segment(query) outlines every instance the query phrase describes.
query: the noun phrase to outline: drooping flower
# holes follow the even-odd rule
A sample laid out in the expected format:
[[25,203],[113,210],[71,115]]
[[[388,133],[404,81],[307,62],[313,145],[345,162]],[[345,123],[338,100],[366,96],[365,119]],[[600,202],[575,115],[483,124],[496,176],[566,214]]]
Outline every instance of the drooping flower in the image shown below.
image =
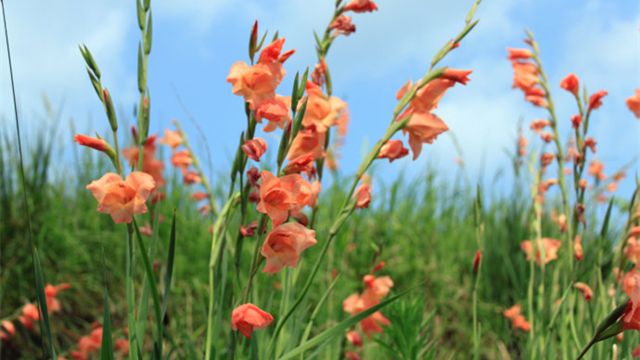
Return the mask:
[[346,336],[347,340],[353,345],[358,347],[362,346],[363,342],[362,335],[357,331],[351,331],[346,334]]
[[267,146],[265,140],[261,138],[255,138],[247,140],[242,146],[242,150],[246,156],[255,161],[259,162],[261,156],[267,151]]
[[260,183],[260,202],[255,209],[260,212],[265,213],[272,219],[274,228],[288,219],[288,211],[306,205],[307,199],[304,204],[299,204],[300,189],[305,181],[299,174],[286,175],[278,178],[268,171],[262,171]]
[[368,208],[371,201],[371,185],[366,183],[359,186],[354,192],[353,198],[357,198],[356,209],[364,208]]
[[63,283],[56,286],[49,284],[46,285],[44,290],[46,299],[47,307],[49,313],[59,312],[61,310],[61,306],[60,301],[55,297],[59,291],[68,289],[72,286],[68,283]]
[[263,272],[267,272],[272,274],[279,271],[285,266],[296,267],[300,253],[317,242],[315,238],[315,231],[296,223],[290,222],[275,227],[267,236],[262,248],[261,253],[267,260]]
[[117,223],[131,223],[133,214],[147,213],[146,201],[155,185],[154,179],[148,174],[140,172],[132,172],[127,177],[124,181],[120,176],[114,173],[108,173],[98,180],[94,181],[86,187],[92,192],[94,196],[99,202],[97,210],[98,212],[111,214],[113,220]]
[[240,231],[243,237],[250,237],[254,235],[255,235],[255,231],[258,227],[258,222],[257,220],[250,223],[246,226],[242,225],[240,227]]
[[635,94],[635,95],[630,97],[626,99],[626,103],[630,111],[633,112],[636,117],[640,119],[640,89],[636,89]]
[[588,112],[592,110],[596,110],[597,109],[602,105],[602,98],[607,95],[608,95],[608,92],[604,90],[600,90],[589,97],[589,101]]
[[584,298],[586,302],[590,301],[593,296],[593,292],[590,287],[586,284],[581,282],[575,282],[574,287],[582,293]]
[[352,11],[358,13],[377,11],[378,9],[377,5],[373,1],[367,0],[353,0],[343,7],[343,11]]
[[512,48],[506,47],[506,48],[509,53],[509,57],[508,55],[507,59],[512,60],[521,59],[526,60],[530,58],[531,58],[532,54],[531,50],[523,48]]
[[548,107],[548,103],[545,97],[546,94],[543,88],[535,86],[529,88],[524,91],[525,100],[531,103],[535,106],[544,108]]
[[449,129],[445,122],[436,115],[429,112],[418,112],[413,114],[407,125],[402,129],[403,133],[409,133],[409,144],[413,154],[413,160],[417,159],[421,152],[423,143],[427,143],[431,144],[441,134]]
[[165,129],[165,134],[164,138],[159,139],[158,142],[160,144],[166,145],[171,147],[174,152],[176,148],[182,144],[182,137],[180,132],[178,131],[172,131],[168,129]]
[[402,141],[398,140],[389,140],[382,146],[379,153],[378,158],[388,158],[390,163],[398,159],[408,155],[409,149],[404,148]]
[[248,338],[251,338],[253,331],[263,329],[270,325],[273,321],[273,317],[268,313],[262,310],[253,304],[248,303],[239,306],[233,310],[232,315],[231,324],[232,330],[239,330],[242,334]]
[[314,159],[318,159],[323,157],[326,155],[324,151],[324,145],[326,136],[326,132],[319,132],[315,124],[307,127],[303,130],[299,131],[297,135],[293,141],[287,157],[288,160],[292,160],[297,159],[304,155],[312,154]]
[[335,37],[342,34],[348,37],[352,33],[356,31],[355,25],[351,23],[352,17],[342,14],[334,20],[329,27],[329,30],[337,30],[331,36]]
[[578,78],[575,74],[571,73],[564,78],[563,78],[561,82],[560,83],[560,87],[565,90],[572,93],[577,97],[578,96],[579,86],[579,80]]
[[[558,249],[561,245],[561,242],[558,240],[547,238],[542,238],[541,241],[538,241],[538,249],[536,249],[534,258],[537,264],[541,265],[542,261],[540,248],[544,248],[544,264],[548,264],[551,260],[557,259],[557,253]],[[527,256],[527,260],[531,260],[532,245],[532,241],[526,240],[521,243],[521,247]]]

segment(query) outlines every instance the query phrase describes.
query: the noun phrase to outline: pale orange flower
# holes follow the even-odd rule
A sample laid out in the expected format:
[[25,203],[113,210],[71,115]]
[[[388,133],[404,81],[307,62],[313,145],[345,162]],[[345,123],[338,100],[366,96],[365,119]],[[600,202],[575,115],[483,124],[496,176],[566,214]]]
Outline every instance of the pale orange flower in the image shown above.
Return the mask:
[[307,96],[306,101],[306,110],[301,124],[306,128],[313,124],[316,125],[316,130],[321,133],[326,132],[329,127],[334,126],[338,124],[340,114],[347,109],[346,103],[338,98],[333,96],[327,99],[318,85],[313,82],[306,82],[306,89]]
[[289,113],[290,110],[291,96],[285,97],[276,94],[274,99],[263,101],[258,107],[255,112],[255,115],[258,123],[262,123],[262,119],[265,118],[268,120],[268,124],[262,130],[266,132],[272,132],[278,128],[283,129],[286,123],[291,120]]
[[265,213],[270,217],[273,222],[274,228],[288,219],[288,211],[298,207],[298,197],[300,194],[300,188],[303,182],[307,182],[298,174],[286,175],[279,178],[268,171],[261,171],[260,190],[260,202],[255,209],[261,213]]
[[377,11],[378,9],[377,5],[373,1],[365,0],[353,0],[343,7],[343,11],[352,11],[358,13]]
[[202,181],[200,176],[197,172],[193,171],[183,172],[183,182],[188,185],[191,184],[197,183],[201,183]]
[[369,274],[364,276],[363,280],[366,286],[366,292],[376,300],[380,300],[389,294],[390,288],[394,286],[393,282],[389,276],[379,277],[377,278]]
[[573,287],[580,291],[587,302],[590,301],[593,296],[593,292],[590,287],[586,284],[581,282],[576,282]]
[[421,152],[423,143],[427,143],[431,144],[441,134],[449,129],[442,119],[435,115],[429,112],[417,112],[412,114],[411,118],[407,124],[403,129],[403,134],[409,133],[409,145],[413,153],[413,160],[417,159]]
[[548,104],[545,97],[547,95],[541,87],[534,86],[529,88],[524,91],[525,100],[531,103],[535,106],[546,108]]
[[508,55],[507,59],[512,60],[521,59],[525,60],[531,58],[532,54],[531,50],[523,48],[512,48],[506,47],[506,48],[509,53],[509,57]]
[[600,90],[589,97],[589,102],[588,111],[594,110],[599,108],[602,104],[602,98],[607,95],[608,95],[608,92],[604,90]]
[[589,175],[600,178],[603,171],[604,165],[605,164],[601,162],[596,160],[592,160],[589,164],[588,173]]
[[355,25],[351,23],[352,17],[342,14],[333,21],[329,27],[329,30],[337,30],[331,36],[335,37],[342,34],[348,37],[352,33],[356,31]]
[[311,185],[311,196],[310,194],[309,200],[307,204],[310,208],[314,208],[316,207],[317,199],[318,195],[321,190],[321,183],[318,181],[314,181]]
[[68,289],[72,286],[68,283],[63,283],[56,286],[49,284],[46,285],[44,290],[46,299],[47,307],[49,314],[61,311],[61,306],[60,301],[55,297],[59,291]]
[[242,150],[248,158],[258,162],[260,161],[260,157],[265,153],[267,149],[267,145],[264,139],[260,138],[254,138],[246,141],[242,146]]
[[91,331],[90,335],[81,337],[78,344],[78,348],[83,355],[89,355],[101,348],[103,328],[99,327]]
[[171,159],[171,163],[176,167],[180,168],[184,172],[186,172],[188,168],[193,162],[193,160],[190,152],[186,149],[182,150],[174,153]]
[[409,149],[404,148],[402,141],[398,140],[389,140],[382,146],[379,153],[378,158],[388,158],[390,163],[398,159],[408,155]]
[[5,320],[4,322],[3,320],[1,326],[0,331],[0,339],[4,341],[8,341],[11,337],[15,336],[15,328],[14,324],[10,321]]
[[556,157],[556,155],[552,153],[545,153],[540,156],[541,165],[544,167],[546,167],[550,165]]
[[98,180],[94,181],[86,187],[92,192],[94,196],[99,202],[97,210],[98,212],[111,214],[113,220],[117,223],[130,223],[132,219],[132,214],[138,214],[147,212],[146,202],[152,190],[155,186],[155,182],[152,177],[148,174],[140,172],[132,172],[127,177],[125,182],[119,175],[112,173],[108,173]]
[[366,183],[360,185],[354,192],[353,198],[357,198],[356,209],[364,208],[368,208],[371,201],[371,186]]
[[349,342],[355,346],[359,347],[362,346],[363,340],[361,334],[357,331],[352,331],[348,333],[347,332],[346,337]]
[[523,157],[525,156],[527,152],[526,147],[527,146],[529,142],[527,138],[522,135],[520,135],[518,139],[518,142],[519,156]]
[[529,62],[524,62],[512,61],[512,66],[514,71],[514,75],[513,82],[514,80],[513,88],[519,88],[525,91],[540,82],[538,75],[539,74],[537,66],[533,63]]
[[[622,316],[623,325],[622,330],[627,330],[634,329],[640,331],[640,274],[633,274],[634,280],[634,285],[629,295],[631,300],[629,300]],[[640,357],[640,344],[637,348],[632,351],[632,357]]]
[[153,233],[153,231],[151,226],[149,222],[145,222],[145,225],[139,228],[141,234],[143,234],[149,237],[151,237]]
[[[146,173],[152,176],[155,183],[154,191],[163,187],[165,183],[165,180],[162,175],[162,171],[164,167],[164,163],[155,158],[156,151],[155,140],[158,135],[152,135],[147,139],[144,148],[142,172]],[[129,166],[137,166],[139,158],[139,146],[132,146],[122,150],[123,157],[129,161]]]
[[288,163],[283,172],[288,175],[297,173],[306,172],[310,172],[313,170],[314,158],[314,153],[307,153],[296,158]]
[[108,145],[105,140],[91,137],[79,134],[74,137],[74,142],[78,142],[80,146],[81,145],[89,147],[103,152],[107,152],[107,147]]
[[297,159],[303,155],[312,154],[314,159],[318,159],[325,156],[324,147],[326,132],[317,131],[316,125],[310,125],[303,130],[299,131],[296,137],[293,141],[287,157],[288,160],[292,160]]
[[291,222],[276,226],[267,236],[262,248],[261,253],[267,260],[263,272],[267,272],[272,274],[278,272],[285,266],[296,267],[300,253],[317,242],[315,238],[315,230],[310,230],[299,224]]
[[160,144],[166,145],[171,147],[174,152],[176,148],[182,144],[182,140],[181,133],[178,131],[172,131],[168,129],[165,129],[165,134],[164,138],[159,139],[158,142]]
[[[362,295],[355,293],[349,296],[343,303],[343,310],[352,314],[352,316],[380,303],[380,301],[375,292],[369,289],[369,285]],[[380,325],[386,326],[390,326],[390,321],[378,311],[361,321],[360,324],[362,331],[370,338],[373,332],[381,333],[383,330]]]
[[209,195],[206,193],[201,191],[197,191],[197,192],[192,193],[190,197],[196,201],[201,201],[208,198]]
[[273,317],[268,313],[262,310],[256,306],[250,303],[247,303],[239,306],[233,310],[232,315],[231,324],[232,330],[239,330],[242,334],[250,339],[253,331],[263,329],[270,325],[273,321]]
[[540,135],[541,139],[546,143],[547,143],[551,142],[554,138],[554,135],[550,133],[546,132]]
[[579,88],[579,80],[578,78],[575,74],[571,73],[564,78],[563,78],[561,82],[560,83],[560,87],[565,90],[572,93],[577,97],[578,96]]
[[511,320],[512,320],[521,313],[521,305],[519,302],[503,312],[504,316]]
[[530,129],[536,134],[539,134],[545,127],[550,126],[551,126],[551,122],[548,120],[541,119],[537,119],[537,120],[532,121],[530,125]]
[[521,310],[521,306],[519,303],[504,311],[504,316],[511,320],[513,325],[514,329],[520,329],[526,332],[530,331],[530,325],[524,316],[520,314]]
[[630,111],[633,112],[636,117],[640,119],[640,89],[636,89],[635,94],[635,95],[630,97],[626,99],[626,103]]
[[[557,253],[558,249],[561,245],[561,241],[549,238],[542,238],[538,245],[538,249],[536,249],[535,254],[535,260],[538,265],[541,265],[541,260],[540,249],[544,246],[544,264],[548,264],[551,260],[557,259]],[[531,260],[532,243],[529,239],[521,242],[521,247],[527,256],[527,260]]]

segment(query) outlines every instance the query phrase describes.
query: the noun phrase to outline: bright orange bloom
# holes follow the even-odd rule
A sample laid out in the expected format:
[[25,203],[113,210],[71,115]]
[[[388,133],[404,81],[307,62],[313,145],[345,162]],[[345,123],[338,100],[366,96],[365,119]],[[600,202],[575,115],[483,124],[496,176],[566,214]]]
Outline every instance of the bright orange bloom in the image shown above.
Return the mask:
[[360,185],[354,192],[353,198],[357,198],[356,209],[364,208],[368,208],[371,200],[371,186],[365,183]]
[[264,139],[260,138],[254,138],[246,141],[242,146],[242,150],[246,156],[255,161],[259,162],[261,156],[265,153],[267,149],[267,145]]
[[286,123],[291,120],[289,113],[291,101],[291,96],[284,97],[280,95],[275,95],[275,98],[261,103],[255,111],[255,115],[258,123],[262,123],[262,119],[265,118],[268,120],[268,124],[262,129],[266,132],[271,132],[278,128],[283,129]]
[[503,312],[504,316],[511,320],[512,320],[521,313],[521,304],[519,303],[512,306],[512,307],[508,309]]
[[548,104],[545,97],[546,95],[545,90],[540,87],[534,86],[529,88],[524,91],[525,100],[531,103],[535,106],[546,108]]
[[427,143],[431,144],[441,134],[449,129],[442,119],[435,115],[429,112],[418,112],[412,114],[412,116],[408,123],[403,129],[403,133],[409,133],[409,144],[413,154],[413,161],[420,155],[423,143]]
[[183,172],[183,182],[188,185],[191,184],[197,183],[201,183],[202,181],[200,176],[197,172],[193,171]]
[[19,321],[28,329],[32,330],[34,327],[33,321],[39,321],[40,315],[38,309],[34,304],[29,303],[23,306],[22,314],[19,317]]
[[608,95],[608,92],[604,90],[600,90],[589,97],[589,102],[588,111],[594,110],[599,108],[602,104],[602,98],[607,95]]
[[315,124],[318,132],[322,133],[326,132],[329,127],[337,125],[342,112],[347,111],[347,107],[346,103],[338,98],[333,96],[327,99],[318,85],[313,82],[308,81],[306,84],[307,101],[307,105],[302,124],[305,128]]
[[267,260],[263,272],[267,272],[272,274],[278,272],[285,266],[296,267],[300,253],[317,242],[315,236],[315,230],[310,230],[299,224],[293,222],[289,222],[275,227],[267,236],[262,248],[261,253]]
[[103,328],[99,327],[91,331],[90,335],[81,337],[78,344],[78,348],[83,355],[89,355],[101,348]]
[[514,329],[520,329],[526,332],[530,332],[530,325],[524,316],[520,314],[521,310],[521,306],[519,303],[504,311],[504,316],[511,320],[513,325]]
[[378,9],[377,5],[373,1],[365,0],[353,0],[343,7],[343,11],[352,11],[358,13],[377,11]]
[[0,339],[6,341],[10,338],[14,336],[15,336],[15,328],[14,324],[10,321],[5,320],[4,322],[3,320],[1,326],[0,331]]
[[201,201],[208,198],[209,195],[207,193],[200,191],[198,191],[191,194],[191,198],[195,200],[196,201]]
[[571,73],[561,80],[560,85],[561,88],[574,94],[574,96],[578,97],[579,87],[579,80],[578,78],[575,74]]
[[551,126],[551,122],[549,120],[539,119],[531,122],[530,127],[530,128],[535,134],[539,134],[545,127],[550,126]]
[[233,310],[231,324],[232,330],[239,330],[242,334],[248,338],[251,338],[252,331],[263,329],[265,328],[273,322],[273,317],[268,313],[262,310],[256,306],[250,303],[247,303],[239,306]]
[[263,170],[261,173],[260,188],[260,201],[255,210],[267,214],[273,222],[273,226],[276,227],[288,219],[288,211],[305,205],[308,200],[308,196],[304,204],[299,204],[298,201],[300,194],[300,188],[305,180],[298,174],[286,175],[279,178],[268,171]]
[[549,143],[554,139],[554,135],[550,133],[546,132],[541,134],[541,138],[545,143]]
[[307,153],[296,158],[288,163],[283,172],[288,175],[291,174],[305,172],[310,172],[313,170],[314,158],[314,153]]
[[171,147],[174,152],[176,148],[182,144],[182,140],[181,133],[178,131],[172,131],[168,129],[165,129],[165,134],[164,138],[159,139],[158,142],[160,144],[166,145]]
[[545,153],[540,156],[541,165],[544,167],[546,167],[550,165],[556,157],[556,155],[552,153]]
[[59,312],[61,310],[61,306],[60,301],[55,297],[59,291],[68,289],[72,286],[68,283],[63,283],[56,286],[49,284],[46,285],[44,290],[45,294],[48,311],[50,314],[55,312]]
[[184,172],[186,172],[188,168],[193,162],[193,160],[190,152],[186,149],[182,150],[174,153],[172,157],[171,158],[171,163],[176,167],[180,168]]
[[352,331],[348,333],[347,332],[346,337],[349,342],[355,346],[359,347],[362,346],[363,340],[361,334],[357,331]]
[[512,61],[512,66],[514,71],[514,75],[513,82],[514,80],[513,88],[519,88],[525,91],[532,87],[540,82],[538,75],[539,74],[537,66],[533,63],[529,62],[524,62]]
[[630,111],[633,112],[636,117],[640,119],[640,89],[636,89],[635,94],[635,95],[630,97],[626,99],[626,103]]
[[517,49],[506,47],[506,48],[509,53],[509,57],[508,55],[507,59],[512,60],[521,59],[525,60],[531,58],[532,54],[531,50],[522,48],[517,48]]
[[313,159],[318,159],[325,156],[324,147],[326,132],[317,131],[316,125],[310,125],[303,130],[299,131],[297,135],[293,141],[287,157],[288,160],[292,160],[297,159],[304,155],[313,154]]
[[604,163],[601,162],[596,160],[592,160],[589,164],[588,173],[589,175],[600,178],[602,177],[601,174],[603,174]]
[[[535,260],[540,266],[542,261],[540,253],[540,249],[544,246],[544,265],[557,258],[557,253],[558,249],[561,245],[561,242],[558,240],[547,238],[542,238],[538,245],[538,249],[536,249],[535,256]],[[527,260],[531,260],[532,241],[526,240],[521,243],[521,247],[527,256]]]
[[398,159],[408,155],[409,149],[404,148],[402,141],[398,140],[389,140],[382,146],[379,153],[378,158],[388,158],[390,163]]
[[[366,289],[361,295],[356,293],[349,296],[343,303],[343,310],[354,315],[380,303],[381,299],[388,294],[389,290],[394,284],[389,277],[375,278],[371,275],[367,275],[364,279],[366,285]],[[373,332],[382,332],[383,328],[379,325],[388,326],[391,322],[378,311],[360,322],[361,329],[369,338]]]
[[329,27],[329,30],[337,30],[331,35],[334,37],[343,34],[347,36],[356,31],[355,25],[351,23],[352,17],[342,14],[337,18],[333,21]]
[[107,147],[108,145],[105,140],[91,137],[79,134],[74,137],[74,142],[78,142],[81,145],[89,147],[103,152],[107,152]]
[[94,181],[85,188],[91,190],[94,196],[99,202],[97,210],[98,212],[111,214],[113,220],[117,223],[130,223],[132,220],[132,214],[146,213],[148,211],[145,203],[155,186],[155,182],[152,177],[148,174],[140,172],[132,172],[127,177],[125,182],[119,175],[112,173],[108,173],[98,180]]
[[590,301],[593,296],[593,292],[590,287],[586,284],[581,282],[577,282],[574,284],[574,288],[575,288],[581,292],[586,301]]
[[[155,191],[163,187],[165,183],[165,179],[163,178],[162,171],[164,167],[164,163],[155,158],[156,150],[155,140],[158,135],[153,135],[148,138],[145,144],[144,148],[142,172],[146,173],[152,176],[155,183],[154,191]],[[137,166],[139,158],[139,146],[132,146],[122,150],[123,157],[129,161],[129,166]]]
[[[628,302],[622,317],[623,325],[623,330],[634,329],[640,331],[640,274],[633,274],[634,285],[629,295],[630,299]],[[640,344],[637,348],[632,351],[632,357],[640,357]]]

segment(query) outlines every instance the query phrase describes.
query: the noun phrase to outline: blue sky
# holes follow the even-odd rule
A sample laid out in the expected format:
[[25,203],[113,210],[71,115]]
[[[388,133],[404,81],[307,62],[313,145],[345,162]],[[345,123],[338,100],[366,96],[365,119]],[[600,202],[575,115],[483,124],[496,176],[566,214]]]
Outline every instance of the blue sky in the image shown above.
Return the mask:
[[[624,100],[640,86],[640,4],[636,1],[484,0],[475,15],[481,22],[441,64],[474,71],[467,86],[456,86],[446,94],[435,113],[446,122],[462,146],[470,180],[476,182],[483,163],[486,187],[497,169],[509,165],[502,149],[514,143],[519,117],[526,124],[547,114],[525,102],[521,91],[511,90],[512,74],[505,47],[523,47],[524,27],[533,31],[540,46],[542,59],[550,80],[564,134],[569,131],[569,117],[577,111],[571,96],[556,85],[570,72],[575,72],[591,93],[604,88],[609,92],[602,107],[593,115],[591,133],[598,143],[597,157],[605,162],[607,175],[639,153],[639,121],[627,110]],[[284,65],[288,73],[279,91],[289,95],[294,74],[316,63],[312,30],[323,32],[332,13],[332,0],[153,1],[154,39],[149,65],[149,83],[152,99],[152,134],[170,125],[170,118],[180,119],[193,140],[198,138],[175,96],[174,87],[206,133],[216,170],[226,171],[245,122],[242,99],[232,94],[230,85],[224,81],[233,62],[247,60],[248,31],[256,18],[262,31],[269,28],[269,39],[276,29],[286,40],[284,49],[296,49],[296,54]],[[46,93],[56,107],[62,103],[64,125],[72,117],[78,131],[89,135],[94,129],[104,133],[109,126],[89,81],[77,45],[84,42],[92,52],[103,74],[103,85],[109,89],[119,109],[128,116],[137,100],[136,59],[139,36],[134,1],[60,1],[6,0],[6,6],[19,104],[26,127],[38,126],[42,109],[41,93]],[[350,36],[337,39],[327,59],[332,74],[334,94],[348,101],[351,115],[350,131],[341,161],[342,172],[350,174],[356,170],[364,151],[384,133],[395,104],[395,92],[408,80],[423,76],[434,53],[463,27],[465,16],[473,1],[378,0],[379,12],[352,15],[358,31]],[[453,160],[457,156],[451,137],[444,133],[433,145],[426,145],[416,163],[408,158],[377,168],[387,174],[403,169],[417,174],[429,164],[445,173],[452,174],[458,169]],[[5,42],[0,47],[0,112],[9,129],[14,129]],[[637,160],[618,194],[628,198],[633,188],[632,179],[638,168]],[[68,131],[62,131],[60,141],[68,147],[74,146]],[[195,147],[204,156],[201,143]]]

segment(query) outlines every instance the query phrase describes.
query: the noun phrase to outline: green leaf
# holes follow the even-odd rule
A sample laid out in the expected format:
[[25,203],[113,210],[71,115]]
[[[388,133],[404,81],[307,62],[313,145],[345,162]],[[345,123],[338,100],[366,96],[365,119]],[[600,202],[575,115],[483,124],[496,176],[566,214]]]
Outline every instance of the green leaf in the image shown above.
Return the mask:
[[93,72],[98,79],[99,79],[101,75],[98,66],[89,50],[86,45],[83,44],[84,50],[81,46],[80,50],[84,58],[87,65]]
[[145,11],[144,11],[142,3],[141,4],[140,0],[136,0],[137,6],[137,10],[138,24],[141,31],[144,31],[145,23]]
[[148,17],[146,29],[144,33],[144,50],[146,55],[149,55],[151,51],[152,41],[152,13],[153,12],[149,11],[149,15]]
[[104,248],[102,248],[103,267],[104,285],[104,294],[105,298],[104,303],[104,308],[103,327],[101,349],[101,360],[114,360],[113,346],[112,333],[110,318],[110,312],[108,296],[107,280],[106,269],[106,264],[105,259]]
[[172,276],[174,265],[175,252],[176,234],[176,211],[174,208],[174,211],[171,229],[170,238],[168,260],[167,265],[167,269],[165,277],[165,288],[162,307],[162,320],[165,316],[169,298]]
[[288,148],[290,148],[292,143],[296,137],[302,125],[302,123],[306,110],[308,102],[309,101],[304,101],[300,110],[296,116],[296,117],[293,124],[292,129],[290,140],[290,142]]
[[295,114],[300,96],[298,95],[299,83],[299,72],[297,72],[294,81],[291,99],[291,109],[294,114]]
[[276,41],[278,39],[279,33],[280,32],[276,31],[272,39],[272,42]]
[[44,330],[41,325],[41,332],[45,332],[49,343],[49,347],[52,358],[56,359],[57,358],[52,339],[49,316],[44,288],[44,280],[40,260],[36,247],[32,246],[32,256],[34,264],[34,269],[35,273],[37,302],[39,307],[41,317],[44,324]]
[[302,77],[302,79],[300,85],[298,89],[298,99],[301,99],[303,96],[306,89],[306,84],[308,79],[309,67],[307,67]]
[[150,0],[144,0],[144,9],[146,11],[144,12],[149,11],[150,5]]
[[292,350],[280,357],[279,360],[283,360],[290,359],[315,346],[321,345],[329,341],[336,336],[340,335],[350,327],[361,321],[389,304],[405,295],[409,292],[419,287],[420,285],[409,289],[382,302],[372,307],[344,320],[337,325],[332,327]]

